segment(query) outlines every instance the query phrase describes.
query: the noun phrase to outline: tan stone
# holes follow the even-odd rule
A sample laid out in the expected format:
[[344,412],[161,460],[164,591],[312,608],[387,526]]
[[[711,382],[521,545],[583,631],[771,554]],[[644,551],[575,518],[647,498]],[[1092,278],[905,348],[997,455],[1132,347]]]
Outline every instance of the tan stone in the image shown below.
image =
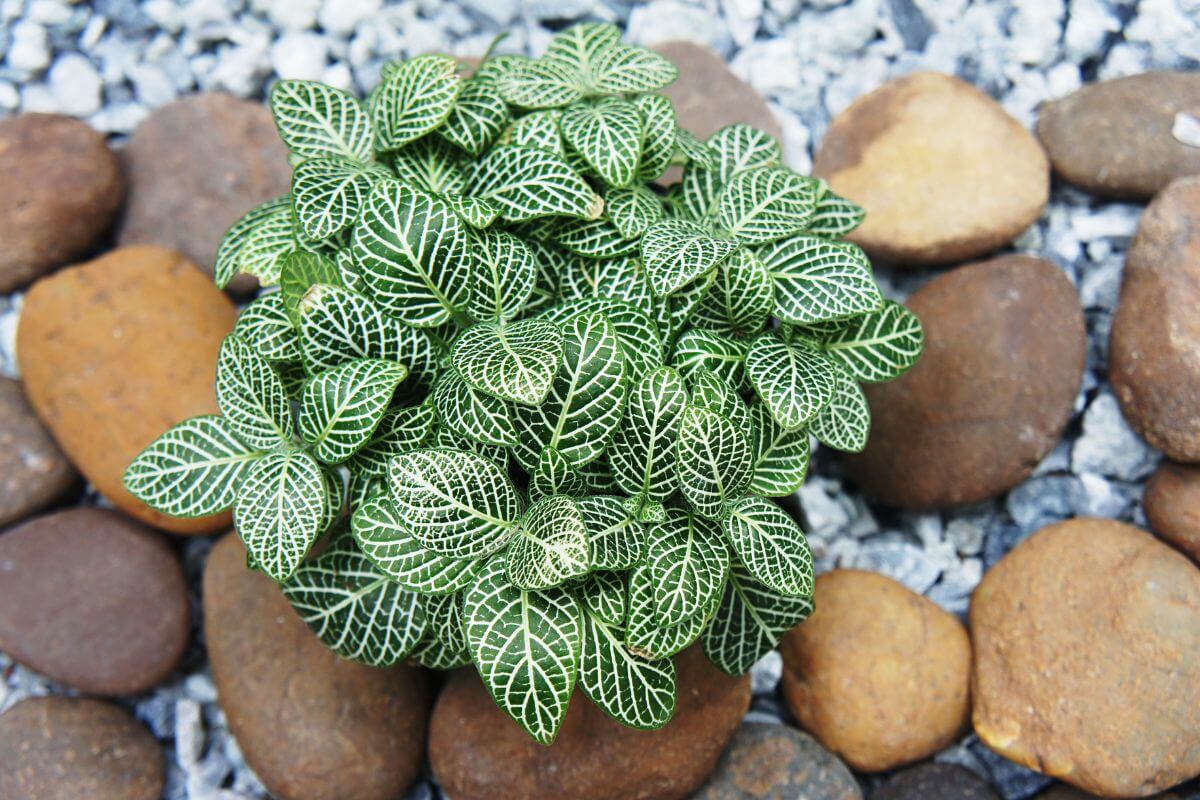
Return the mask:
[[1194,561],[1200,561],[1200,466],[1183,465],[1164,461],[1150,478],[1145,486],[1143,505],[1150,527],[1156,534],[1191,556]]

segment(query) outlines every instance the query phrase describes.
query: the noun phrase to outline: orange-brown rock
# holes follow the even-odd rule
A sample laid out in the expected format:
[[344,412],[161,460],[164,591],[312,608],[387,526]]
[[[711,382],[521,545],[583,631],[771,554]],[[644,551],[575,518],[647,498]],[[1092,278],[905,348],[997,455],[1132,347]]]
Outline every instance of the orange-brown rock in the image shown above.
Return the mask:
[[865,772],[883,771],[924,758],[950,744],[966,725],[970,709],[969,684],[972,658],[966,629],[954,616],[890,578],[867,571],[837,569],[817,577],[814,597],[815,613],[785,636],[780,648],[784,661],[782,687],[785,699],[800,724],[853,768]]
[[216,357],[221,340],[232,328],[237,310],[200,270],[174,251],[154,246],[123,247],[88,263],[65,269],[38,282],[27,295],[18,333],[17,351],[29,402],[81,473],[115,506],[153,525],[178,533],[213,532],[229,525],[229,514],[181,521],[151,510],[127,492],[122,484],[123,472],[131,460],[166,429],[188,417],[217,412],[214,387]]
[[1200,561],[1200,466],[1185,465],[1164,461],[1146,483],[1143,499],[1143,507],[1151,529],[1161,537],[1189,555],[1196,561]]
[[987,745],[1005,757],[1099,795],[1109,797],[1146,797],[1200,773],[1200,658],[1200,571],[1185,557],[1141,529],[1111,520],[1081,518],[1051,525],[1021,543],[987,573],[973,595],[970,618],[975,658],[973,685],[975,730]]

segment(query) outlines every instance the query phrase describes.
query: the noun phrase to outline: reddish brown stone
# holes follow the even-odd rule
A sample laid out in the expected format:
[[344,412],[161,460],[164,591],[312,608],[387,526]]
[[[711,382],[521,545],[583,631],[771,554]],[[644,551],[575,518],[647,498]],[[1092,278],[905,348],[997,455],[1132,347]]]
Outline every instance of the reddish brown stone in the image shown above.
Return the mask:
[[856,779],[842,762],[810,736],[790,726],[764,723],[743,723],[722,757],[713,776],[690,800],[798,800],[862,800],[862,793]]
[[872,793],[870,800],[999,800],[998,795],[980,778],[972,772],[956,764],[936,763],[925,763],[904,770],[892,776]]
[[1196,560],[1200,562],[1200,466],[1188,466],[1164,461],[1146,483],[1143,505],[1150,526],[1154,532]]
[[0,378],[0,526],[7,525],[41,509],[59,497],[75,482],[77,474],[63,453],[29,407],[19,382],[8,378]]

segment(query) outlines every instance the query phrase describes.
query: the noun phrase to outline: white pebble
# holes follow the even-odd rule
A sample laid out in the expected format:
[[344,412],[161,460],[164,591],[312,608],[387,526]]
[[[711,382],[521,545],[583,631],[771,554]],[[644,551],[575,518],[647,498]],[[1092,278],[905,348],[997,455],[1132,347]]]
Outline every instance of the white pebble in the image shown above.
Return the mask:
[[1174,119],[1172,130],[1173,137],[1182,144],[1192,147],[1200,148],[1200,119],[1193,114],[1181,111],[1177,113]]
[[137,97],[140,102],[152,108],[156,108],[172,101],[176,95],[176,87],[172,80],[160,67],[152,63],[144,63],[138,65],[131,70],[130,78]]
[[51,27],[63,25],[72,19],[72,8],[60,0],[34,0],[28,6],[25,14],[25,18],[37,23]]
[[76,53],[67,53],[57,59],[49,72],[48,83],[59,111],[65,114],[82,117],[91,115],[100,110],[103,83],[96,69],[88,59]]
[[462,0],[462,5],[480,15],[490,20],[499,27],[507,26],[515,20],[520,11],[521,5],[520,0]]
[[12,30],[12,39],[7,56],[7,64],[15,69],[27,72],[36,72],[46,68],[49,64],[51,57],[46,30],[41,26],[32,22],[23,21],[16,24]]
[[1145,477],[1154,469],[1159,457],[1129,426],[1122,415],[1117,400],[1112,393],[1106,391],[1094,398],[1083,416],[1082,434],[1075,442],[1072,451],[1072,470],[1078,474],[1089,473],[1131,481]]
[[321,0],[268,0],[266,7],[267,16],[276,26],[286,31],[292,31],[308,29],[314,27],[321,4]]
[[287,34],[272,44],[270,57],[272,67],[278,76],[285,79],[319,80],[326,67],[328,48],[325,38],[317,34],[304,32]]
[[769,103],[769,108],[773,115],[780,125],[783,141],[784,163],[792,169],[803,174],[807,174],[811,171],[812,163],[809,150],[811,141],[809,130],[796,115],[776,103]]
[[177,755],[181,764],[186,765],[195,764],[200,758],[204,745],[204,731],[199,703],[190,699],[181,699],[176,702],[174,709],[174,735]]
[[318,21],[322,28],[332,34],[347,34],[351,32],[362,22],[375,15],[380,11],[382,0],[324,0],[318,15]]
[[631,42],[647,46],[673,40],[685,40],[708,46],[722,54],[729,54],[730,42],[725,27],[719,18],[702,8],[674,0],[662,0],[637,7],[630,13],[625,37]]
[[754,41],[763,13],[763,0],[721,0],[721,9],[732,38],[737,46],[744,47]]
[[20,96],[15,86],[11,83],[7,81],[0,81],[0,113],[8,113],[13,111],[19,106],[20,100]]

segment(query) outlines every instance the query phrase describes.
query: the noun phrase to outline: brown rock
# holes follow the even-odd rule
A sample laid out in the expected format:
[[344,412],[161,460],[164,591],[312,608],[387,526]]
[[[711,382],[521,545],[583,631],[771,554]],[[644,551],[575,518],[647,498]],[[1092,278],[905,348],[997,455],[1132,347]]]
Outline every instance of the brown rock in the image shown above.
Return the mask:
[[1200,202],[1200,176],[1177,180],[1160,193],[1144,212],[1127,255],[1119,302],[1114,317],[1110,343],[1109,375],[1121,408],[1130,425],[1151,445],[1175,461],[1200,462],[1200,332]]
[[895,382],[864,386],[873,413],[869,443],[863,453],[845,458],[850,471],[866,491],[886,504],[916,509],[974,502],[998,495],[1025,479],[1056,443],[1071,414],[1083,373],[1087,341],[1082,310],[1073,285],[1057,266],[1040,258],[1012,255],[962,267],[932,279],[909,298],[908,307],[920,317],[925,331],[925,351],[915,367]]
[[[1036,800],[1096,800],[1099,796],[1088,793],[1069,786],[1055,786],[1036,796]],[[1183,800],[1180,796],[1171,791],[1151,796],[1150,800]]]
[[212,549],[204,575],[203,592],[207,645],[219,701],[247,761],[272,794],[284,800],[394,800],[421,773],[429,702],[424,671],[402,665],[382,670],[340,658],[322,644],[288,604],[276,584],[260,573],[246,569],[246,552],[236,535],[227,535]]
[[164,790],[164,764],[161,750],[154,737],[123,709],[99,700],[51,696],[25,699],[0,716],[0,797],[18,800],[159,800]]
[[[279,138],[269,110],[263,105],[219,93],[202,93],[178,100],[158,109],[138,126],[121,155],[130,183],[129,203],[118,235],[120,244],[154,243],[177,249],[211,274],[218,246],[228,227],[253,207],[290,191],[291,170],[286,149]],[[235,280],[233,288],[239,292],[254,288],[254,279],[243,276]]]
[[1114,521],[1082,518],[1051,525],[1021,543],[987,573],[972,597],[970,616],[976,667],[973,680],[975,730],[987,745],[1005,757],[1102,796],[1146,796],[1200,773],[1200,662],[1193,656],[1200,651],[1200,572],[1188,559],[1139,529]]
[[894,775],[872,793],[870,800],[999,800],[998,795],[980,778],[972,772],[956,764],[934,763],[925,763],[904,770]]
[[856,101],[833,120],[814,160],[814,174],[827,180],[834,191],[860,204],[868,212],[864,222],[849,238],[877,258],[903,265],[943,264],[978,257],[1011,241],[1037,219],[1049,196],[1049,165],[1037,140],[985,93],[951,76],[921,71],[890,82]]
[[883,771],[924,758],[951,743],[966,725],[970,707],[968,686],[971,666],[970,644],[962,623],[936,605],[881,574],[840,568],[817,577],[812,616],[788,633],[780,647],[784,659],[783,694],[798,722],[858,772]]
[[788,726],[762,723],[745,723],[738,730],[711,778],[692,800],[838,800],[862,800],[862,794],[857,782],[846,766],[809,735]]
[[18,289],[44,273],[85,255],[111,226],[121,206],[126,188],[116,158],[101,135],[79,120],[60,115],[28,113],[0,122],[0,243],[0,293]]
[[430,726],[430,759],[433,772],[446,793],[457,800],[516,800],[528,798],[577,797],[592,800],[673,800],[687,797],[707,779],[750,704],[749,677],[732,678],[716,670],[695,646],[677,657],[680,692],[674,718],[658,731],[637,731],[614,721],[577,691],[556,740],[548,747],[536,743],[496,706],[471,668],[456,671],[437,701]]
[[189,635],[189,614],[185,580],[177,558],[157,534],[115,512],[82,507],[40,517],[0,536],[0,650],[63,684],[97,695],[135,694],[153,688],[169,674],[183,653]]
[[1147,200],[1177,177],[1200,174],[1200,147],[1183,143],[1172,135],[1177,113],[1184,112],[1200,117],[1200,74],[1177,72],[1148,72],[1087,85],[1064,98],[1046,104],[1040,111],[1036,132],[1049,155],[1055,171],[1070,182],[1101,196]]
[[151,524],[178,533],[212,532],[229,526],[229,514],[183,521],[151,510],[124,490],[122,475],[129,462],[166,429],[188,417],[217,412],[214,388],[215,362],[221,340],[232,328],[237,309],[200,271],[177,253],[151,245],[121,248],[88,263],[62,271],[37,283],[26,297],[18,334],[17,351],[29,402],[80,471],[108,499],[119,508]]
[[1143,500],[1144,509],[1150,526],[1155,533],[1192,557],[1195,561],[1200,561],[1200,466],[1187,466],[1164,461],[1150,478],[1146,485]]
[[64,493],[75,481],[76,473],[70,463],[29,407],[18,381],[0,377],[0,526],[7,525],[43,508]]

